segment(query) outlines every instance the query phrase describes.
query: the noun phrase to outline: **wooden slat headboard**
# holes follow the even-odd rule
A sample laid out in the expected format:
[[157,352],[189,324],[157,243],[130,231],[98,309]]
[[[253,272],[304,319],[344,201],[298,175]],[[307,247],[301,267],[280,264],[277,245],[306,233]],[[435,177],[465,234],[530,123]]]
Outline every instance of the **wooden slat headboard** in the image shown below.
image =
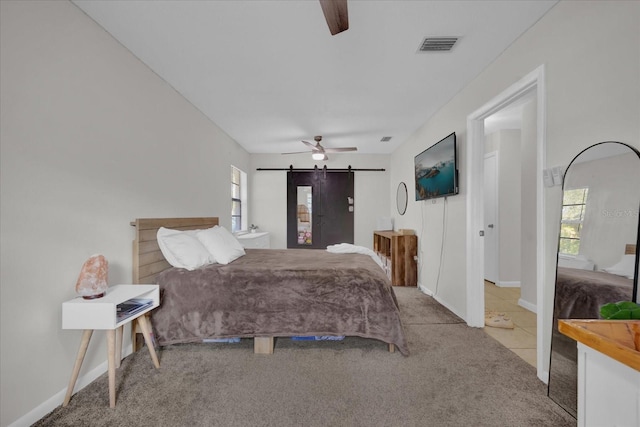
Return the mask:
[[636,254],[636,245],[632,244],[627,244],[625,247],[625,254]]
[[159,273],[170,267],[170,264],[166,261],[159,248],[156,238],[157,232],[160,227],[183,230],[202,229],[210,228],[219,224],[219,217],[196,217],[194,218],[155,218],[137,219],[130,224],[136,228],[135,237],[133,244],[133,270],[132,279],[134,284],[154,284]]

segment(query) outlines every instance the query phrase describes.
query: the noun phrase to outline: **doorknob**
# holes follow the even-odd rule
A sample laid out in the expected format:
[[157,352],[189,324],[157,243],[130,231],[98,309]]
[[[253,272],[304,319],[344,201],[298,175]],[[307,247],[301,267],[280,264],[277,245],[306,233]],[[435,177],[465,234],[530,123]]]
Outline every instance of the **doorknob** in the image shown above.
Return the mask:
[[488,228],[494,228],[494,224],[488,224]]

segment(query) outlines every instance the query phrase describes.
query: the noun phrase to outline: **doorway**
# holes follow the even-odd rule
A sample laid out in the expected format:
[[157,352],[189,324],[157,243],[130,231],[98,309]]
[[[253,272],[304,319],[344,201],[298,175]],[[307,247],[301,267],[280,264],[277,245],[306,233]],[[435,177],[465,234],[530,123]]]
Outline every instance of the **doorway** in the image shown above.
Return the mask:
[[[484,190],[483,185],[484,163],[484,119],[501,110],[528,94],[534,93],[537,105],[536,110],[535,173],[535,219],[531,222],[535,224],[535,248],[529,262],[535,266],[535,273],[537,316],[536,322],[538,331],[545,331],[545,321],[544,262],[545,245],[544,204],[542,182],[542,172],[545,165],[544,153],[546,136],[545,93],[544,64],[527,75],[467,117],[467,210],[466,214],[467,234],[467,287],[467,322],[469,326],[483,327],[485,303],[484,292],[484,262],[485,258],[484,243]],[[544,349],[542,333],[536,333],[537,376],[546,384],[548,377],[548,347]]]
[[325,249],[328,245],[342,243],[354,243],[354,172],[332,171],[324,169],[318,169],[312,172],[302,171],[289,171],[287,178],[287,248]]
[[[529,166],[530,147],[535,144],[535,102],[532,96],[525,96],[485,119],[484,189],[485,293],[485,310],[486,316],[484,332],[492,337],[533,366],[537,366],[536,353],[537,322],[535,310],[535,276],[528,273],[531,269],[526,261],[525,276],[523,281],[521,266],[523,255],[533,251],[531,240],[526,237],[531,233],[531,225],[535,217],[522,212],[523,207],[535,206],[535,199],[532,195],[535,179]],[[521,148],[523,144],[527,145],[523,153]]]

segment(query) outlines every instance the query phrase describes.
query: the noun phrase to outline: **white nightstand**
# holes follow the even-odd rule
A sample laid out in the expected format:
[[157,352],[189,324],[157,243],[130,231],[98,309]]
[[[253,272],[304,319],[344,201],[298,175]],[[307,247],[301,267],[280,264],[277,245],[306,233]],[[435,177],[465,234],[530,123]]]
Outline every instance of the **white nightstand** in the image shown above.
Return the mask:
[[[77,297],[62,304],[62,329],[80,329],[84,330],[82,338],[63,405],[67,406],[69,402],[92,335],[94,330],[106,330],[108,349],[108,370],[110,407],[115,407],[115,370],[121,363],[122,334],[124,325],[135,320],[139,324],[155,367],[159,369],[159,363],[150,334],[151,329],[144,314],[156,308],[160,302],[158,285],[118,285],[108,288],[105,297],[89,300]],[[148,299],[152,301],[151,305],[125,319],[118,321],[117,316],[117,305],[126,301],[136,299]]]
[[263,249],[270,249],[270,237],[269,232],[257,232],[253,233],[249,232],[240,235],[236,235],[236,237],[244,248]]

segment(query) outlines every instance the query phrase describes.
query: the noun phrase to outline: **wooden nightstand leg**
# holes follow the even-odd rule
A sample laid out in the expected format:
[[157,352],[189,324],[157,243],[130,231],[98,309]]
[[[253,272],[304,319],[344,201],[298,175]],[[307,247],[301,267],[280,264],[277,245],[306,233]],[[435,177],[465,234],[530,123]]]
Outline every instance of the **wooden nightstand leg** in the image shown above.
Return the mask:
[[62,406],[65,407],[67,406],[69,402],[83,362],[93,331],[94,330],[84,330],[77,356],[67,390]]
[[[138,337],[139,333],[137,325],[138,325],[138,319],[136,319],[131,322],[131,330],[132,352],[136,352],[141,348],[142,344],[139,342]],[[140,317],[147,316],[145,315],[144,315]]]
[[149,324],[145,316],[144,315],[137,318],[139,324],[147,346],[149,350],[153,363],[156,368],[160,368],[159,361],[155,349],[154,344],[151,338]]
[[107,336],[108,354],[108,371],[109,393],[110,407],[115,408],[116,401],[115,388],[115,341],[116,341],[115,337],[116,333],[115,329],[106,331]]
[[115,363],[116,368],[119,368],[121,364],[122,356],[122,348],[123,338],[124,326],[120,326],[122,327],[117,328],[116,332]]

